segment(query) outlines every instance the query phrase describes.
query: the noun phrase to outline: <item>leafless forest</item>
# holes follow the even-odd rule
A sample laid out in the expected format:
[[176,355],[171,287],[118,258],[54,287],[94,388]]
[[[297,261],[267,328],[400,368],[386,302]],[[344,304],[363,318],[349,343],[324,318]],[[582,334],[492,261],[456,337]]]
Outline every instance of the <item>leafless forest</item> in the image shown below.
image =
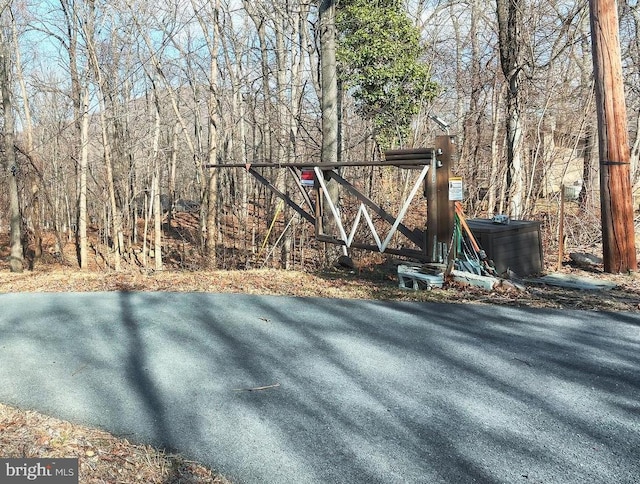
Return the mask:
[[[277,187],[303,205],[292,173],[277,166],[282,163],[323,161],[323,91],[327,75],[322,59],[323,25],[320,8],[329,1],[291,0],[108,0],[3,0],[0,15],[0,87],[2,91],[3,158],[0,179],[0,232],[8,236],[12,223],[20,226],[19,237],[10,246],[26,255],[24,267],[35,264],[43,257],[62,257],[69,245],[74,248],[65,262],[83,267],[100,258],[105,266],[117,269],[124,263],[159,268],[168,261],[179,266],[239,267],[251,260],[270,258],[269,264],[296,268],[315,257],[314,227],[289,209],[242,168],[207,168],[216,164],[269,162],[275,167],[261,170]],[[458,156],[453,171],[464,179],[466,212],[471,216],[490,216],[497,213],[542,221],[547,248],[557,247],[559,196],[562,185],[567,199],[566,228],[569,247],[597,247],[600,240],[597,130],[588,2],[543,0],[481,1],[404,0],[404,11],[421,38],[420,62],[427,66],[437,91],[432,99],[417,102],[407,134],[381,143],[371,119],[358,108],[351,88],[337,91],[337,157],[341,160],[377,161],[386,148],[428,148],[445,129],[433,121],[433,115],[449,123],[448,131],[457,136]],[[618,8],[635,208],[640,197],[640,9],[636,0],[620,0]],[[413,171],[361,167],[345,169],[342,174],[378,203],[395,210],[412,184]],[[418,201],[409,216],[415,226],[424,225],[424,205]],[[509,22],[499,21],[501,9],[509,9]],[[518,109],[515,142],[513,128],[514,105]]]

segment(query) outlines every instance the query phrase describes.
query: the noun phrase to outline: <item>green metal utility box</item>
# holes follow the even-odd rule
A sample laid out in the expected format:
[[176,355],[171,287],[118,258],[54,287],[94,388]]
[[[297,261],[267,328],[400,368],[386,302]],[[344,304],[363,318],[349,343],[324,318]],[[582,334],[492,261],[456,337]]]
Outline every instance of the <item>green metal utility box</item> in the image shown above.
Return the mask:
[[468,225],[482,249],[484,249],[489,259],[493,260],[498,274],[502,274],[508,269],[520,276],[527,276],[533,274],[541,273],[543,269],[543,260],[542,243],[540,231],[540,223],[535,221],[512,220],[507,224],[499,224],[487,219],[469,219]]

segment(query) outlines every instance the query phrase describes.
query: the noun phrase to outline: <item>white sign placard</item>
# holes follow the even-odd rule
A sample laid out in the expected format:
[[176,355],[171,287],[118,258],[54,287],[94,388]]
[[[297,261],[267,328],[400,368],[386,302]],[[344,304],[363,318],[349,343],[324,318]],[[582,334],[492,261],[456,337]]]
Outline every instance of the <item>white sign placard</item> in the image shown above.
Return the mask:
[[449,180],[449,201],[463,201],[463,183],[461,177],[450,177]]

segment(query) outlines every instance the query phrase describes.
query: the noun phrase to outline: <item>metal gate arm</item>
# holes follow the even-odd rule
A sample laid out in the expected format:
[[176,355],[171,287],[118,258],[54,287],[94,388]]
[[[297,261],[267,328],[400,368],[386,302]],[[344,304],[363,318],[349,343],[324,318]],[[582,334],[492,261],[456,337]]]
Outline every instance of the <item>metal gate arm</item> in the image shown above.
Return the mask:
[[[396,218],[390,214],[370,199],[360,192],[351,184],[334,171],[327,171],[328,175],[345,188],[360,201],[372,209],[380,217],[392,225],[396,222]],[[424,241],[420,234],[418,234],[401,223],[398,226],[398,231],[414,243],[419,247],[423,246]]]
[[261,183],[272,191],[272,192],[286,203],[305,219],[312,224],[315,225],[316,221],[314,216],[308,213],[287,195],[283,193],[279,190],[270,182],[253,168],[249,168],[248,172],[253,176]]

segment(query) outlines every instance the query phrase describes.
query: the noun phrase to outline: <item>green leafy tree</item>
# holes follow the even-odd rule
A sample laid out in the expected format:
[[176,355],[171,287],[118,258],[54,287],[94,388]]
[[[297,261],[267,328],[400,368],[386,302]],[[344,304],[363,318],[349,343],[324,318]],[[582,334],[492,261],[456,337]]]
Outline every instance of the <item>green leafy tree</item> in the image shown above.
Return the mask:
[[341,0],[338,4],[337,22],[339,75],[345,88],[354,98],[359,114],[364,118],[372,121],[376,141],[382,149],[404,142],[410,133],[412,120],[424,103],[428,103],[437,93],[437,84],[430,79],[430,67],[422,61],[423,48],[419,31],[408,17],[400,0]]

